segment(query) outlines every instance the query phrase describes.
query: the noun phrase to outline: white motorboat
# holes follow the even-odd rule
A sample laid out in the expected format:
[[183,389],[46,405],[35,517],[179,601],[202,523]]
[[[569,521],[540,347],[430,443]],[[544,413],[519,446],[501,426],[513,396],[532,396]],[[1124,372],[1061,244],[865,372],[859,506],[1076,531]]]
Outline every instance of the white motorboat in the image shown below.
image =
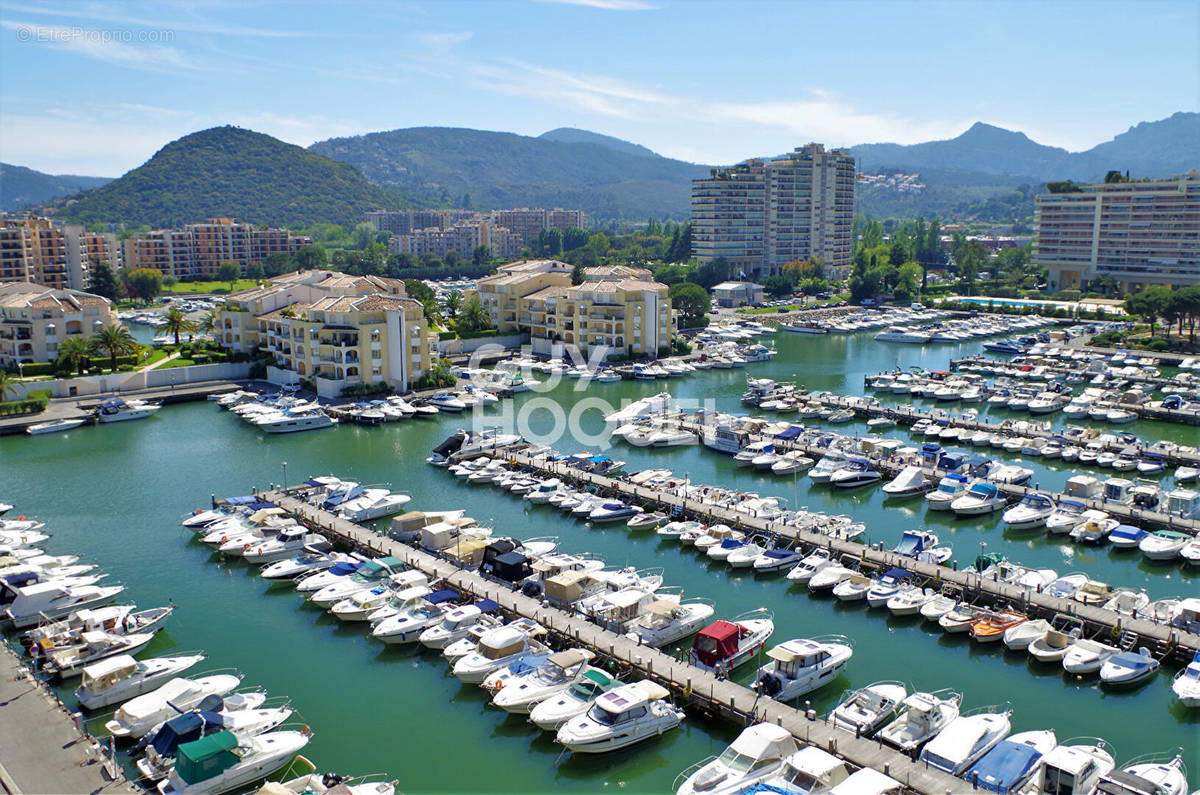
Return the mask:
[[418,642],[425,630],[441,624],[446,616],[456,608],[450,602],[460,597],[455,591],[445,590],[430,593],[428,588],[422,586],[396,593],[388,604],[368,616],[373,625],[371,636],[387,644],[405,644]]
[[1112,686],[1126,686],[1141,682],[1155,675],[1160,667],[1159,661],[1153,657],[1147,648],[1143,647],[1136,651],[1127,651],[1112,655],[1104,661],[1100,669],[1100,680],[1102,684]]
[[1030,778],[1039,767],[1044,756],[1056,748],[1057,738],[1054,730],[1035,730],[1015,734],[1000,742],[970,767],[961,777],[980,788],[999,793],[1012,793]]
[[846,455],[836,450],[829,450],[807,473],[809,478],[815,483],[828,483],[833,474],[843,466],[847,459]]
[[938,597],[937,592],[932,589],[927,589],[916,587],[911,587],[902,589],[889,598],[886,603],[886,607],[893,615],[900,616],[914,615],[920,612],[927,603]]
[[1186,533],[1169,530],[1160,530],[1147,534],[1138,544],[1139,549],[1147,559],[1154,561],[1168,561],[1173,560],[1179,556],[1183,548],[1193,541],[1193,536]]
[[[823,567],[809,578],[807,587],[810,593],[827,593],[835,590],[839,585],[857,575],[854,570],[836,563],[832,563]],[[869,585],[869,578],[862,578],[865,582],[862,594],[865,595],[865,590]]]
[[677,727],[686,715],[668,702],[669,691],[647,679],[608,691],[598,696],[586,713],[571,718],[558,729],[555,739],[568,750],[577,753],[601,753],[626,747],[662,734]]
[[798,549],[767,548],[762,550],[752,562],[752,567],[756,573],[772,573],[786,570],[790,571],[795,569],[804,557],[804,553]]
[[1074,594],[1088,581],[1087,575],[1082,573],[1063,575],[1052,582],[1044,588],[1044,592],[1052,596],[1063,598],[1073,598]]
[[1143,591],[1135,591],[1129,588],[1116,588],[1112,593],[1108,600],[1103,603],[1102,608],[1128,617],[1134,617],[1150,604],[1149,596]]
[[154,639],[154,632],[116,634],[99,630],[83,631],[67,645],[47,649],[42,655],[41,667],[46,671],[63,679],[72,678],[81,674],[86,666],[116,655],[134,655]]
[[956,473],[951,473],[942,478],[935,489],[926,493],[924,499],[929,510],[943,511],[951,509],[951,504],[966,492],[971,482],[966,476]]
[[644,645],[656,648],[660,648],[693,634],[706,624],[715,612],[715,607],[711,601],[699,599],[677,600],[659,599],[646,605],[641,616],[629,627],[626,636]]
[[358,564],[359,560],[353,556],[341,553],[318,551],[329,544],[306,545],[302,554],[274,562],[263,568],[259,576],[269,580],[295,580],[306,575],[327,570],[340,563]]
[[883,485],[882,489],[884,493],[892,497],[900,497],[913,496],[924,493],[928,488],[923,468],[918,466],[906,466],[895,478]]
[[719,620],[701,630],[696,636],[689,657],[689,662],[704,670],[727,673],[751,659],[763,646],[774,630],[773,615],[763,607],[740,615],[731,621]]
[[1172,680],[1172,690],[1183,706],[1191,708],[1200,707],[1200,653],[1197,653],[1189,664],[1178,672]]
[[[335,572],[336,567],[312,576],[313,583],[328,580],[328,584],[310,593],[309,600],[320,607],[329,608],[338,602],[351,597],[361,591],[365,592],[385,583],[397,572],[403,572],[405,565],[400,558],[390,556],[366,561],[348,576]],[[310,583],[307,577],[300,585],[306,586]],[[299,590],[311,590],[297,586]],[[419,583],[407,583],[413,585]]]
[[639,513],[637,509],[624,502],[611,500],[602,502],[591,509],[587,516],[588,520],[594,523],[604,523],[622,521],[627,521]]
[[113,718],[105,723],[105,729],[117,738],[140,738],[161,722],[183,711],[196,707],[203,699],[211,695],[224,696],[232,691],[241,681],[241,675],[216,673],[191,679],[183,678],[174,678],[152,691],[139,695],[123,704],[116,712]]
[[1119,648],[1094,640],[1079,638],[1074,641],[1062,659],[1062,666],[1066,672],[1076,674],[1088,674],[1098,672],[1106,661],[1115,654],[1120,652]]
[[548,653],[548,649],[539,641],[535,639],[528,628],[514,624],[509,624],[489,631],[481,637],[474,651],[462,657],[455,662],[452,671],[455,676],[465,683],[472,684],[480,684],[491,673],[507,665],[520,656],[532,653]]
[[829,721],[834,725],[861,736],[869,736],[885,723],[891,720],[908,695],[906,685],[897,681],[881,681],[844,693],[838,704],[829,714]]
[[1102,777],[1095,792],[1101,793],[1128,793],[1160,795],[1187,795],[1189,790],[1183,758],[1184,748],[1179,748],[1167,754],[1149,754],[1130,761],[1119,770],[1113,770]]
[[[832,589],[833,596],[842,602],[853,602],[865,600],[868,593],[875,583],[873,579],[853,571],[850,576],[839,581]],[[812,591],[814,583],[819,581],[814,576],[814,580],[810,581],[809,590]]]
[[1005,524],[1012,529],[1032,529],[1042,527],[1055,511],[1055,505],[1049,496],[1039,493],[1026,494],[1019,503],[1005,511],[1002,518]]
[[96,420],[102,423],[109,423],[132,420],[142,419],[150,416],[160,409],[162,405],[135,399],[125,400],[118,398],[111,398],[101,402],[96,410]]
[[338,424],[338,420],[327,415],[319,406],[295,411],[288,411],[257,416],[251,421],[254,426],[268,433],[282,434],[329,428],[333,427]]
[[203,653],[154,658],[139,661],[126,654],[113,657],[86,666],[82,672],[82,682],[73,692],[81,707],[88,710],[96,710],[122,702],[153,690],[194,665],[207,658]]
[[493,695],[492,703],[509,713],[528,714],[538,702],[558,695],[585,678],[586,673],[596,670],[587,665],[595,655],[589,650],[576,648],[552,654],[532,671],[526,674],[508,679]]
[[982,481],[977,481],[970,486],[966,492],[951,502],[949,507],[957,516],[975,516],[994,512],[1005,507],[1006,499],[994,483]]
[[659,527],[667,522],[668,518],[665,514],[658,512],[639,512],[629,518],[625,525],[632,530],[645,529],[654,529]]
[[952,775],[959,775],[1004,739],[1011,730],[1011,709],[1006,705],[1002,707],[983,707],[969,713],[962,714],[948,724],[922,749],[919,759],[929,765]]
[[1110,532],[1120,524],[1119,520],[1100,510],[1090,509],[1083,512],[1080,517],[1080,521],[1069,533],[1072,540],[1081,543],[1098,543],[1104,540]]
[[[798,562],[786,575],[786,579],[807,585],[817,573],[834,563],[828,550],[818,548]],[[835,582],[828,587],[832,588]]]
[[41,435],[60,432],[64,432],[80,426],[85,423],[86,419],[60,419],[32,425],[26,428],[26,433],[30,435]]
[[[1094,744],[1060,744],[1046,754],[1026,784],[1017,791],[1022,795],[1090,795],[1101,778],[1115,768],[1115,763],[1103,740],[1095,739]],[[1078,742],[1083,737],[1067,742]]]
[[5,616],[15,629],[21,629],[64,616],[76,610],[103,605],[113,601],[124,590],[124,586],[67,585],[51,580],[16,589],[16,597],[5,611]]
[[451,644],[468,637],[472,630],[481,635],[488,630],[501,625],[501,620],[494,615],[499,606],[491,600],[483,600],[474,604],[456,607],[443,615],[441,622],[423,630],[418,639],[424,647],[435,649],[444,649]]
[[[370,621],[372,615],[385,608],[389,608],[397,614],[421,603],[422,598],[430,594],[431,590],[421,582],[404,575],[423,578],[424,575],[414,571],[395,575],[387,583],[373,587],[359,590],[328,607],[330,614],[341,621],[350,622]],[[382,621],[386,616],[380,615],[377,620]]]
[[538,702],[529,712],[529,721],[543,730],[556,731],[569,720],[586,712],[600,695],[623,685],[619,680],[615,680],[598,668],[588,667],[580,677],[563,690]]
[[[328,541],[323,535],[310,532],[305,528],[297,525],[280,531],[274,538],[268,538],[256,543],[248,542],[243,549],[242,556],[247,563],[254,565],[261,565],[276,562],[288,558],[309,547],[316,545],[327,545]],[[332,559],[327,554],[325,559]]]
[[1042,663],[1061,663],[1079,637],[1079,631],[1075,629],[1068,632],[1052,628],[1041,637],[1031,642],[1027,647],[1027,651],[1032,659]]
[[62,619],[42,624],[22,634],[22,644],[37,644],[47,651],[69,646],[77,642],[82,634],[90,631],[121,635],[157,632],[175,611],[174,606],[153,608],[137,611],[136,605],[108,605],[74,611]]
[[145,736],[139,745],[145,745],[145,754],[136,762],[138,771],[146,781],[153,782],[168,777],[174,769],[179,746],[224,730],[231,732],[239,739],[253,737],[275,729],[292,715],[294,710],[286,706],[259,708],[239,704],[227,709],[223,703],[219,709],[211,710],[202,708],[185,712],[166,721]]
[[924,603],[920,608],[919,611],[924,620],[937,621],[954,610],[959,606],[959,601],[950,595],[945,594],[941,594]]
[[1051,629],[1050,623],[1044,619],[1037,619],[1024,621],[1014,625],[1005,630],[1003,634],[1003,641],[1007,649],[1023,651],[1027,650],[1029,645],[1040,638]]
[[872,582],[864,597],[870,608],[877,608],[886,606],[889,600],[906,590],[913,587],[912,582],[913,574],[902,568],[893,568],[888,570]]
[[338,515],[353,522],[366,522],[400,513],[411,500],[409,495],[391,492],[385,488],[366,488],[357,496],[343,502],[337,508]]
[[932,738],[959,716],[960,694],[947,690],[931,692],[917,692],[907,696],[901,704],[900,712],[895,719],[877,732],[877,739],[904,752],[911,752]]
[[854,458],[845,462],[842,467],[831,474],[828,482],[834,487],[847,489],[863,487],[880,481],[882,476],[873,463],[865,459]]
[[844,635],[827,635],[808,639],[795,639],[787,640],[766,652],[771,661],[759,668],[752,688],[777,701],[786,702],[818,689],[833,681],[849,661],[853,653],[853,642]]
[[708,758],[686,769],[676,780],[683,779],[674,789],[676,795],[737,795],[783,771],[784,760],[798,753],[796,741],[788,730],[772,723],[759,723],[745,728],[720,756]]
[[807,470],[814,465],[814,460],[798,450],[782,453],[771,467],[771,472],[778,475],[797,473]]
[[158,785],[159,795],[216,795],[230,791],[263,778],[280,769],[308,744],[311,735],[306,731],[276,731],[249,737],[240,738],[231,731],[225,730],[193,742],[181,745],[177,752],[176,766],[170,776]]
[[297,577],[295,581],[295,589],[301,593],[314,593],[329,585],[350,577],[363,567],[367,561],[355,558],[350,560],[337,562],[326,568],[314,569]]

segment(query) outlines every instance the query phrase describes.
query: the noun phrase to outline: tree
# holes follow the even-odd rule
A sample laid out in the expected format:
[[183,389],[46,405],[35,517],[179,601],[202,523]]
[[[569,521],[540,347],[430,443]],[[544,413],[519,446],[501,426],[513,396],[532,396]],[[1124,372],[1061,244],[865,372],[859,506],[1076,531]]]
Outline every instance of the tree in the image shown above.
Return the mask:
[[902,303],[911,302],[918,294],[919,287],[922,270],[919,264],[914,262],[908,262],[899,268],[893,292],[893,296],[896,301]]
[[889,250],[889,264],[897,267],[904,263],[907,259],[907,255],[906,248],[901,241],[894,242]]
[[164,287],[169,291],[173,287],[178,284],[179,280],[178,278],[171,274],[165,274],[162,281]]
[[778,298],[791,295],[795,288],[795,284],[786,274],[774,274],[762,280],[762,284],[766,292],[774,298]]
[[566,252],[580,248],[589,243],[589,237],[586,231],[577,227],[567,227],[562,234],[562,243],[563,251]]
[[111,324],[100,329],[90,340],[92,349],[98,353],[108,355],[110,359],[110,369],[115,372],[117,366],[116,360],[119,356],[130,355],[138,350],[139,346],[130,333],[129,329],[119,324]]
[[300,248],[296,253],[295,259],[300,269],[307,270],[323,267],[327,262],[327,257],[325,249],[318,245],[311,245]]
[[456,316],[463,302],[463,293],[458,290],[452,290],[446,293],[445,302],[447,312],[452,318]]
[[472,264],[478,267],[483,266],[492,260],[492,254],[488,245],[479,245],[474,250],[472,254]]
[[423,302],[435,298],[434,290],[418,279],[405,279],[404,282],[406,295],[418,301]]
[[263,279],[265,275],[265,270],[263,265],[258,262],[250,262],[245,269],[245,274],[246,278],[256,281]]
[[0,370],[0,401],[6,400],[10,394],[15,394],[16,386],[19,379],[9,372],[5,370]]
[[463,307],[456,324],[456,329],[461,332],[471,332],[489,328],[491,324],[491,317],[480,301],[478,297],[472,297]]
[[459,261],[459,256],[456,251],[450,250],[452,251],[447,251],[443,257],[443,261],[446,267],[451,268],[455,268]]
[[144,302],[150,302],[162,292],[163,276],[161,270],[149,268],[138,268],[126,272],[125,279],[128,291],[131,295],[135,296]]
[[241,274],[241,267],[236,261],[224,261],[220,263],[216,278],[220,281],[228,282],[230,291],[232,292],[236,282]]
[[584,279],[584,267],[581,262],[577,262],[572,268],[571,277],[571,281],[572,285],[578,285],[583,283]]
[[692,282],[682,282],[669,286],[669,296],[673,308],[680,314],[679,327],[690,328],[706,325],[708,313],[711,309],[711,300],[707,291],[702,287]]
[[1151,336],[1153,337],[1157,320],[1164,315],[1169,297],[1169,292],[1166,288],[1156,285],[1127,297],[1124,303],[1124,308],[1129,314],[1139,316],[1145,319],[1150,326]]
[[730,276],[730,267],[725,257],[718,257],[709,262],[701,265],[688,277],[690,281],[702,287],[706,291],[721,282],[727,280]]
[[536,243],[538,253],[542,255],[555,256],[561,255],[563,248],[563,234],[561,230],[557,229],[543,229],[539,233]]
[[79,336],[70,336],[64,340],[58,345],[56,363],[62,371],[77,371],[81,376],[88,365],[92,350],[89,341]]
[[355,246],[360,250],[365,250],[375,243],[376,231],[373,225],[367,222],[363,222],[356,225],[353,230],[351,236]]
[[180,335],[193,333],[198,329],[197,324],[187,318],[184,312],[180,309],[176,307],[171,307],[164,315],[162,327],[167,333],[173,334],[175,346],[180,346]]
[[215,310],[205,314],[197,324],[197,330],[201,333],[212,333],[218,328],[218,317]]
[[121,286],[112,269],[108,264],[101,262],[94,262],[91,269],[91,284],[88,291],[113,301],[120,296]]

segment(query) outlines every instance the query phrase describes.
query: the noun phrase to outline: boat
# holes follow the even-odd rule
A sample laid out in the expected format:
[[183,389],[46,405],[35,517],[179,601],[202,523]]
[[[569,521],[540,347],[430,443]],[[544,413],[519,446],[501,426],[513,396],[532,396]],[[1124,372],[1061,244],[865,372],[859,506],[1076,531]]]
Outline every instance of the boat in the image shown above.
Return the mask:
[[938,618],[939,627],[945,632],[952,634],[969,633],[972,627],[986,611],[980,608],[960,603]]
[[1003,639],[1008,630],[1027,621],[1028,617],[1021,613],[1013,611],[1001,611],[997,612],[986,612],[971,626],[970,633],[971,637],[978,642],[985,643],[995,642]]
[[[813,574],[808,580],[807,586],[810,593],[825,593],[836,590],[841,584],[857,575],[854,570],[842,565],[834,563],[829,563]],[[862,578],[864,582],[863,595],[870,582],[869,578]],[[799,566],[804,565],[803,560]]]
[[950,547],[939,547],[939,537],[931,531],[910,531],[904,531],[901,539],[892,551],[898,554],[927,562],[944,563],[949,559],[952,553]]
[[124,590],[124,586],[63,585],[53,580],[16,588],[16,597],[3,614],[15,629],[21,629],[61,617],[80,609],[100,606],[111,602]]
[[996,707],[982,707],[960,715],[946,725],[921,751],[919,759],[930,766],[952,775],[959,775],[1003,740],[1011,730],[1011,708],[1006,705]]
[[870,736],[881,726],[892,719],[908,695],[906,685],[897,681],[881,681],[853,690],[846,691],[829,715],[829,721],[834,725],[861,736]]
[[604,523],[622,521],[627,521],[639,513],[638,509],[626,503],[619,501],[607,501],[601,503],[592,509],[588,515],[588,520],[594,523]]
[[961,776],[977,788],[1002,794],[1015,791],[1029,780],[1038,769],[1044,757],[1057,746],[1057,738],[1054,730],[1036,730],[1014,734],[999,743],[984,755]]
[[1200,653],[1197,653],[1189,664],[1178,672],[1172,680],[1172,691],[1182,704],[1186,707],[1193,708],[1200,707]]
[[1105,661],[1120,651],[1117,647],[1094,640],[1079,638],[1074,641],[1062,659],[1062,667],[1067,673],[1080,674],[1087,674],[1099,672]]
[[[832,589],[833,596],[842,602],[852,602],[865,600],[868,592],[873,586],[874,582],[871,578],[856,572],[850,572],[849,576],[839,581]],[[809,586],[810,591],[814,590],[813,584],[817,581],[815,577]]]
[[445,616],[455,608],[452,603],[461,597],[453,590],[441,590],[431,593],[427,587],[422,586],[396,593],[386,606],[367,616],[372,623],[371,637],[388,644],[405,644],[417,642],[425,630],[441,623]]
[[1140,540],[1138,544],[1139,549],[1147,559],[1160,562],[1173,560],[1178,557],[1183,548],[1193,540],[1193,535],[1171,530],[1161,530],[1150,533]]
[[444,649],[449,645],[467,637],[473,630],[480,635],[487,630],[500,626],[500,619],[494,615],[500,608],[494,601],[485,599],[470,605],[455,607],[443,615],[441,622],[423,630],[418,639],[424,647],[435,649]]
[[527,715],[538,702],[557,695],[584,678],[588,672],[597,670],[587,665],[595,655],[589,650],[575,648],[549,655],[546,659],[533,670],[523,675],[510,678],[494,691],[491,703],[510,713]]
[[911,344],[923,344],[927,343],[931,340],[932,335],[924,332],[918,331],[901,326],[890,326],[885,330],[875,335],[874,339],[878,341],[906,343]]
[[951,504],[966,492],[970,484],[969,479],[964,475],[956,473],[951,473],[942,478],[935,489],[925,494],[925,499],[928,509],[937,511],[950,510]]
[[996,485],[988,482],[978,481],[971,485],[969,489],[950,503],[949,508],[958,516],[975,516],[994,512],[1005,507],[1007,498],[999,492]]
[[659,512],[638,512],[626,522],[627,527],[633,530],[642,529],[650,529],[659,527],[668,521],[668,517],[664,514]]
[[1120,524],[1119,520],[1100,510],[1090,509],[1083,512],[1080,517],[1080,522],[1069,533],[1071,539],[1079,543],[1098,543],[1104,540],[1110,532]]
[[25,432],[30,435],[41,435],[68,431],[84,424],[86,419],[60,419],[36,424],[26,427]]
[[745,728],[721,755],[698,762],[682,772],[676,780],[675,795],[738,795],[778,774],[787,779],[787,772],[783,770],[785,758],[790,758],[798,752],[796,741],[788,730],[776,724],[758,723]]
[[306,731],[277,731],[241,739],[231,731],[223,730],[201,739],[180,745],[177,752],[176,765],[170,776],[158,785],[159,795],[215,795],[233,790],[261,779],[280,769],[308,744],[311,734]]
[[[829,551],[825,549],[818,548],[803,558],[785,575],[788,580],[807,585],[817,573],[825,568],[834,564]],[[829,585],[831,589],[837,583],[835,582]]]
[[794,569],[804,557],[804,553],[798,549],[790,549],[768,548],[761,551],[752,561],[752,568],[757,573],[771,573]]
[[1005,524],[1012,529],[1032,529],[1044,526],[1046,522],[1055,511],[1056,507],[1053,501],[1049,496],[1040,493],[1026,494],[1017,505],[1007,509],[1002,517]]
[[905,791],[905,787],[898,781],[885,774],[870,768],[862,768],[853,773],[841,782],[828,791],[830,795],[902,795]]
[[894,597],[907,590],[915,587],[912,583],[913,574],[902,568],[892,568],[883,573],[880,577],[872,582],[864,597],[871,608],[883,607]]
[[213,704],[202,704],[201,708],[184,712],[166,721],[142,739],[135,748],[145,747],[144,756],[137,761],[137,769],[144,779],[151,782],[168,777],[174,769],[179,746],[223,730],[230,731],[240,739],[252,737],[275,729],[295,712],[287,706],[264,708],[238,706],[227,710],[219,697],[209,697]]
[[818,689],[832,681],[847,664],[853,653],[853,642],[844,635],[827,635],[808,639],[795,639],[787,640],[767,651],[767,656],[773,661],[759,667],[752,689],[777,701],[786,702]]
[[831,477],[836,471],[840,470],[847,459],[844,453],[834,450],[830,450],[808,471],[807,476],[815,483],[828,483]]
[[338,420],[328,415],[321,408],[313,407],[295,411],[289,411],[259,416],[251,421],[254,426],[268,433],[291,433],[312,430],[330,428],[338,424]]
[[298,766],[310,772],[281,781],[268,781],[252,795],[395,795],[397,782],[384,780],[379,774],[352,778],[333,772],[317,774],[315,765],[302,756],[297,756],[293,765],[289,765],[284,775],[293,777],[296,771],[292,768]]
[[1113,770],[1102,776],[1095,791],[1101,795],[1187,795],[1189,790],[1183,759],[1183,748],[1165,754],[1148,754],[1130,761],[1119,770]]
[[1006,629],[1002,637],[1006,648],[1019,651],[1027,651],[1029,645],[1040,638],[1051,629],[1050,623],[1045,618],[1020,622]]
[[897,717],[878,731],[876,738],[899,750],[907,753],[925,744],[959,716],[960,694],[947,690],[930,692],[917,692],[907,696],[902,703]]
[[144,648],[154,637],[154,632],[126,633],[119,634],[96,630],[83,631],[66,645],[42,647],[40,666],[43,670],[62,679],[72,678],[81,675],[85,666],[118,655],[132,655]]
[[240,674],[214,673],[192,679],[174,678],[152,691],[139,695],[124,703],[116,712],[113,718],[105,723],[105,729],[116,738],[139,738],[153,729],[156,725],[178,713],[198,706],[206,697],[215,696],[223,697],[232,692],[241,680]]
[[760,651],[774,630],[774,621],[770,612],[762,608],[740,615],[731,621],[719,620],[702,629],[697,635],[688,657],[689,663],[707,671],[728,673],[751,658]]
[[119,398],[111,398],[101,402],[96,410],[95,415],[98,422],[107,423],[143,419],[152,415],[160,409],[162,405],[134,399],[126,400]]
[[1068,632],[1052,628],[1041,637],[1031,642],[1027,647],[1027,651],[1033,660],[1043,663],[1061,663],[1073,645],[1078,639],[1080,633],[1078,629],[1074,629]]
[[140,661],[127,654],[115,656],[83,667],[81,684],[75,688],[74,695],[82,708],[93,711],[117,704],[148,692],[207,658],[202,652],[193,654],[154,658]]
[[647,679],[613,689],[599,695],[586,713],[571,718],[559,728],[555,740],[573,753],[600,753],[620,749],[659,735],[677,727],[686,715],[668,702],[669,692],[661,686]]
[[75,611],[60,620],[44,623],[22,634],[22,643],[30,645],[37,644],[44,652],[77,643],[84,632],[96,631],[119,635],[156,632],[162,627],[174,612],[174,606],[152,608],[138,611],[131,605],[107,605],[95,608],[86,608]]
[[1149,535],[1149,531],[1130,525],[1120,524],[1108,533],[1108,541],[1115,550],[1131,550],[1139,547],[1141,541]]
[[884,493],[892,497],[914,496],[923,493],[928,490],[928,485],[925,479],[923,467],[915,466],[906,466],[895,478],[883,485],[882,489]]
[[[1101,777],[1113,770],[1115,763],[1103,740],[1092,738],[1085,744],[1060,744],[1046,754],[1027,782],[1017,791],[1022,795],[1089,795],[1097,791],[1095,787]],[[1075,738],[1067,743],[1078,743],[1088,738]]]
[[1160,664],[1144,646],[1137,651],[1127,651],[1112,655],[1104,661],[1100,669],[1100,680],[1102,684],[1112,686],[1132,685],[1144,681],[1157,673]]
[[532,653],[548,653],[548,649],[534,637],[530,629],[513,623],[489,631],[480,638],[474,651],[458,659],[454,664],[452,673],[464,683],[479,684],[491,673],[507,665],[520,656]]
[[933,621],[937,621],[954,610],[960,605],[959,601],[949,594],[940,594],[927,601],[920,607],[919,611],[923,619]]
[[267,538],[257,543],[247,543],[243,550],[242,557],[248,563],[254,565],[269,564],[291,559],[292,565],[279,567],[269,576],[265,571],[260,575],[267,579],[290,579],[298,575],[303,571],[311,571],[329,561],[328,565],[332,565],[335,557],[327,552],[309,553],[301,563],[291,557],[298,552],[329,547],[328,541],[323,535],[310,532],[306,528],[297,525],[280,531],[274,538]]
[[1058,501],[1055,509],[1045,521],[1045,526],[1050,534],[1067,534],[1079,524],[1086,507],[1081,501],[1069,499],[1063,499]]
[[600,695],[622,685],[620,681],[614,679],[599,669],[588,667],[583,675],[558,694],[547,698],[534,705],[529,713],[529,721],[543,730],[556,731],[569,720],[586,712]]

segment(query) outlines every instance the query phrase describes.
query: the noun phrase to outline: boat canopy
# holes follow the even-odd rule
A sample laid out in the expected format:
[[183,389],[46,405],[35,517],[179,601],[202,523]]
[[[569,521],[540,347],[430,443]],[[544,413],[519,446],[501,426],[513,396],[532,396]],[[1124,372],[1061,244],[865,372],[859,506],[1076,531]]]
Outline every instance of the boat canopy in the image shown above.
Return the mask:
[[223,730],[198,740],[180,745],[177,752],[176,772],[185,783],[194,784],[214,777],[238,762],[238,758],[232,751],[239,745],[236,736],[228,730]]
[[939,468],[953,471],[962,467],[966,459],[965,455],[961,453],[947,452],[942,454],[939,460]]
[[759,723],[742,731],[730,746],[738,753],[755,760],[781,759],[796,751],[796,743],[789,730],[772,723]]
[[342,576],[349,575],[357,571],[361,564],[353,562],[337,562],[328,571],[333,575]]
[[429,594],[424,597],[426,601],[432,604],[441,604],[455,601],[460,598],[458,592],[448,589],[442,589]]
[[594,656],[593,652],[583,649],[571,649],[553,654],[548,657],[547,661],[561,668],[565,669],[591,660]]
[[501,607],[494,601],[490,599],[484,599],[474,603],[474,607],[478,608],[483,613],[497,612]]
[[498,555],[490,561],[490,574],[510,582],[514,582],[529,575],[531,571],[527,556],[512,550]]
[[884,573],[883,578],[890,578],[894,580],[901,580],[911,578],[913,574],[902,568],[896,568],[890,569]]
[[804,427],[801,425],[791,425],[780,433],[776,435],[776,439],[788,441],[797,439],[804,432]]
[[131,655],[123,654],[90,664],[83,669],[83,689],[90,689],[92,683],[108,680],[113,681],[130,675],[137,669],[138,663]]
[[224,728],[222,716],[216,712],[194,710],[183,714],[169,720],[156,733],[151,744],[159,755],[173,755],[178,747],[185,743],[192,742]]
[[1021,782],[1030,769],[1041,759],[1043,753],[1032,747],[1021,742],[1006,741],[999,744],[971,767],[964,778],[978,788],[1000,793],[1006,793],[1015,785]]
[[1127,540],[1133,542],[1139,541],[1149,534],[1146,530],[1130,525],[1120,524],[1109,533],[1109,539]]
[[225,499],[226,503],[233,506],[242,506],[256,503],[257,499],[254,495],[248,495],[246,496],[241,496],[229,497]]
[[680,606],[677,602],[666,600],[657,600],[646,606],[645,611],[652,615],[664,618],[670,618],[674,615],[674,611]]
[[785,559],[791,557],[798,556],[799,553],[793,550],[781,549],[769,549],[764,551],[764,556],[770,558],[778,560]]
[[699,631],[694,642],[694,651],[698,659],[706,665],[713,666],[717,663],[733,656],[738,650],[738,642],[743,630],[738,624],[723,620],[719,620]]

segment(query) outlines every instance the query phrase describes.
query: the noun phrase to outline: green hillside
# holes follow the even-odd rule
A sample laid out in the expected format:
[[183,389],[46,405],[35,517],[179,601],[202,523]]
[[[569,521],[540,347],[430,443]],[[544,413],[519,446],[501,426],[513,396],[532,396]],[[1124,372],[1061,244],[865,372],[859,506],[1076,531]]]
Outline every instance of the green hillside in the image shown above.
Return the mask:
[[0,211],[10,211],[41,204],[99,186],[111,181],[111,178],[70,175],[56,175],[45,173],[21,166],[0,163]]
[[260,133],[227,125],[194,133],[167,144],[143,165],[108,184],[65,202],[55,217],[91,224],[117,222],[136,226],[171,227],[215,217],[229,217],[256,224],[296,227],[307,227],[323,221],[351,226],[360,221],[367,210],[398,205],[394,195],[368,182],[356,169]]

